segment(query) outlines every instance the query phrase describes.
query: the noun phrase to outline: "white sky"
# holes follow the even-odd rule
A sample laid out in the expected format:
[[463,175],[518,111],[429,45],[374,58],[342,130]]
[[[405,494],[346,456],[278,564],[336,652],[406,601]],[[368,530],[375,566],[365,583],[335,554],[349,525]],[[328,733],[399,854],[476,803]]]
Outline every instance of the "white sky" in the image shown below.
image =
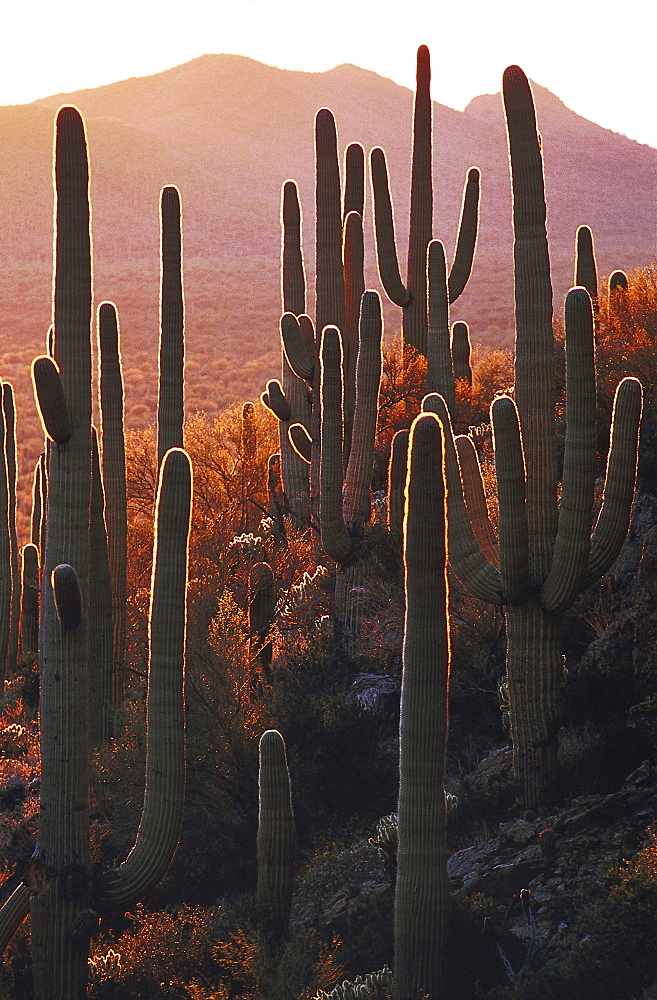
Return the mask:
[[550,0],[442,0],[338,0],[179,0],[175,4],[165,0],[4,0],[2,7],[3,51],[0,63],[0,105],[26,103],[42,97],[106,84],[130,77],[154,74],[207,53],[239,53],[282,68],[322,71],[348,61],[413,88],[416,50],[420,43],[428,44],[432,55],[432,97],[460,111],[476,94],[498,92],[504,67],[515,62],[580,115],[657,148],[655,33],[657,14],[653,0]]

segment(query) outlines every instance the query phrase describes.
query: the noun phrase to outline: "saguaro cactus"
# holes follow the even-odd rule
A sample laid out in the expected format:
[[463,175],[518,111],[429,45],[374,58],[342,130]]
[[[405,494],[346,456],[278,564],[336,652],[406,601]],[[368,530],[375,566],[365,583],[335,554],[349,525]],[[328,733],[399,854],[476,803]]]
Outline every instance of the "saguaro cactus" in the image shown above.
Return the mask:
[[160,210],[161,226],[161,282],[158,424],[158,465],[169,448],[183,448],[184,399],[184,309],[182,267],[182,231],[180,193],[175,186],[167,186],[162,189]]
[[21,647],[23,659],[29,656],[35,657],[38,651],[39,593],[39,551],[36,545],[30,543],[22,548],[21,597]]
[[2,444],[0,451],[0,566],[4,568],[0,575],[0,675],[4,681],[6,675],[8,654],[10,642],[12,595],[11,551],[10,514],[10,496],[5,441],[5,421],[4,408],[0,407],[0,440]]
[[448,696],[450,663],[449,640],[446,521],[446,491],[443,458],[443,433],[439,422],[432,414],[421,414],[413,423],[410,439],[404,527],[404,553],[406,601],[400,717],[400,782],[399,787],[397,872],[394,913],[394,995],[397,1000],[416,1000],[427,995],[436,1000],[445,996],[444,954],[450,907],[449,885],[447,876],[446,805],[443,787],[448,723]]
[[[381,281],[388,297],[403,309],[403,339],[423,354],[427,354],[427,284],[426,265],[427,249],[432,237],[433,215],[432,166],[432,108],[430,94],[430,56],[427,46],[420,46],[417,53],[417,83],[414,107],[407,279],[404,285],[400,276],[385,152],[377,147],[371,152],[371,172],[375,214],[375,226],[378,264]],[[471,272],[477,236],[479,195],[479,170],[472,167],[468,172],[464,191],[457,246],[449,278],[449,301],[454,302],[465,288]]]
[[284,740],[277,730],[267,730],[260,739],[259,750],[259,820],[257,840],[258,873],[257,878],[257,903],[264,911],[274,937],[280,938],[287,933],[292,900],[293,878],[293,865],[296,843],[296,832],[291,797],[291,787]]
[[[450,562],[455,572],[477,598],[506,606],[508,683],[510,698],[514,766],[520,802],[528,807],[544,804],[554,796],[557,773],[558,692],[562,669],[561,649],[563,613],[577,595],[610,567],[621,549],[628,525],[636,471],[638,429],[641,407],[641,385],[634,379],[623,379],[616,392],[603,502],[592,536],[593,492],[596,473],[595,430],[595,378],[592,304],[585,288],[571,289],[566,301],[567,428],[561,500],[558,504],[555,448],[552,307],[542,161],[529,82],[519,67],[509,67],[503,77],[514,198],[516,330],[515,401],[503,396],[494,401],[492,409],[499,506],[499,569],[489,557],[490,525],[482,524],[473,532],[469,516],[478,509],[485,518],[474,462],[462,478],[451,434],[447,435],[447,463],[450,504]],[[424,406],[438,411],[446,429],[451,425],[442,399],[426,398]]]
[[15,670],[18,652],[20,612],[20,595],[21,591],[18,544],[16,522],[17,455],[16,450],[16,427],[15,394],[10,382],[2,382],[2,405],[5,417],[5,446],[9,495],[9,523],[11,554],[11,572],[12,592],[10,637],[7,663],[10,674]]
[[121,704],[124,694],[124,666],[126,619],[127,516],[124,417],[124,396],[118,315],[114,303],[104,302],[99,305],[97,322],[98,336],[100,413],[101,418],[102,474],[105,497],[105,516],[112,595],[113,650],[112,693],[114,704]]

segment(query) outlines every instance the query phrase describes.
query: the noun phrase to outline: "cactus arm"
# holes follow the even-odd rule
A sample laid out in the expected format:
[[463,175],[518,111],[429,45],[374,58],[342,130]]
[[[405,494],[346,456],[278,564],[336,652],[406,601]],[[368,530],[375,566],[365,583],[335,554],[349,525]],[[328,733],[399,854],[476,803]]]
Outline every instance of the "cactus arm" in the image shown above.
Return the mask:
[[320,384],[321,418],[320,484],[321,490],[320,518],[322,547],[327,554],[338,562],[345,561],[351,552],[352,542],[343,518],[342,483],[342,354],[339,330],[335,327],[328,326],[323,329],[321,347],[321,380]]
[[162,188],[160,208],[161,230],[161,277],[158,430],[158,465],[169,448],[183,448],[184,397],[184,307],[182,269],[182,241],[180,193],[174,185]]
[[149,628],[150,656],[148,675],[146,788],[141,819],[135,843],[128,857],[116,870],[101,876],[97,886],[98,911],[124,910],[153,890],[166,872],[178,842],[184,797],[185,773],[183,684],[185,659],[188,546],[191,521],[192,475],[189,458],[182,449],[170,449],[161,465],[157,502]]
[[440,997],[444,995],[444,953],[450,904],[445,830],[446,810],[443,788],[448,721],[449,645],[445,475],[443,465],[443,433],[438,419],[425,412],[416,418],[411,429],[404,529],[405,594],[406,600],[399,738],[400,743],[397,874],[394,909],[394,956],[395,996],[405,1000],[423,996]]
[[71,431],[65,396],[58,367],[52,358],[48,356],[39,356],[32,361],[32,381],[37,409],[44,433],[49,440],[61,444],[66,444],[70,438]]
[[346,147],[344,159],[344,173],[345,179],[343,203],[343,217],[344,221],[350,212],[355,211],[363,218],[365,195],[365,155],[363,146],[356,142],[350,144]]
[[406,285],[412,298],[403,315],[403,330],[404,340],[426,355],[427,321],[427,248],[432,238],[433,213],[432,172],[432,105],[430,95],[430,55],[427,46],[421,45],[417,52],[416,86],[413,117],[413,141],[411,171],[410,212],[407,274]]
[[472,386],[472,371],[470,362],[471,352],[471,344],[469,327],[467,323],[458,321],[452,325],[451,336],[451,350],[454,379],[464,379]]
[[509,604],[518,604],[529,597],[528,558],[528,527],[527,522],[525,468],[520,430],[517,411],[513,400],[506,396],[495,398],[491,407],[491,420],[493,427],[499,507],[499,523],[498,527],[499,545],[500,573],[505,602]]
[[591,541],[591,546],[587,570],[580,585],[580,590],[584,590],[611,567],[619,554],[628,530],[635,485],[638,454],[638,442],[642,405],[642,387],[636,378],[624,378],[616,389],[612,418],[611,440],[609,448],[603,500]]
[[359,345],[356,370],[356,397],[352,444],[344,487],[343,503],[344,521],[352,531],[361,529],[369,515],[369,487],[372,478],[379,392],[382,367],[382,322],[380,297],[376,291],[366,291],[362,298],[359,328]]
[[344,283],[342,257],[342,227],[340,179],[337,149],[337,133],[333,114],[324,107],[317,112],[315,124],[316,178],[316,329],[321,332],[327,324],[332,324],[342,331],[344,327]]
[[281,290],[283,310],[299,315],[305,312],[306,304],[305,274],[301,239],[302,221],[296,181],[288,180],[283,184],[281,210],[282,239],[281,258]]
[[22,548],[21,597],[21,624],[22,654],[25,659],[29,655],[36,656],[38,649],[39,588],[39,551],[36,545],[29,543]]
[[477,167],[472,167],[468,172],[464,189],[456,249],[449,275],[449,304],[454,303],[464,290],[471,274],[476,247],[478,231],[480,188],[480,173]]
[[280,383],[278,380],[269,380],[267,384],[266,389],[261,395],[261,402],[283,423],[290,421],[292,414],[291,407]]
[[464,499],[474,534],[478,544],[487,561],[495,567],[499,567],[499,552],[494,530],[490,520],[479,459],[473,442],[469,435],[458,435],[455,440],[460,469]]
[[463,495],[460,470],[448,411],[444,400],[437,394],[429,394],[422,401],[422,412],[434,412],[438,417],[444,429],[445,466],[448,489],[449,512],[450,564],[455,573],[470,592],[481,600],[498,605],[504,604],[499,571],[485,558],[473,532]]
[[33,478],[30,529],[30,540],[40,551],[41,545],[41,529],[43,514],[42,473],[42,468],[44,457],[42,452],[35,464]]
[[427,247],[427,277],[428,323],[426,339],[427,374],[427,388],[430,393],[439,393],[446,401],[450,414],[453,415],[455,407],[455,386],[450,348],[449,313],[445,252],[443,244],[438,240],[432,240]]
[[597,268],[592,230],[587,226],[581,226],[577,228],[575,248],[574,286],[583,286],[588,292],[592,301],[594,313],[597,312],[598,296]]
[[21,589],[18,544],[16,521],[17,460],[16,447],[16,417],[14,388],[10,382],[2,382],[2,405],[5,416],[5,444],[9,498],[9,523],[11,556],[10,560],[12,587],[12,598],[10,640],[8,655],[8,667],[11,674],[15,671],[18,654],[18,649],[20,618],[20,593]]
[[311,463],[312,440],[305,426],[301,424],[291,424],[288,429],[288,435],[290,443],[296,454],[301,460],[307,464]]
[[0,956],[4,952],[16,931],[30,911],[30,890],[22,881],[0,909]]
[[385,153],[380,147],[374,147],[370,153],[371,175],[378,270],[380,279],[388,298],[395,304],[403,308],[407,307],[411,300],[411,295],[402,282],[397,254],[393,214]]
[[362,218],[356,211],[352,211],[345,217],[343,240],[343,256],[345,299],[345,320],[342,339],[344,355],[343,367],[344,375],[344,467],[347,467],[351,445],[356,399],[356,367],[359,348],[359,322],[362,297],[365,291],[364,266],[364,252]]
[[592,302],[586,288],[579,287],[569,290],[565,304],[567,394],[566,399],[566,420],[567,424],[558,529],[550,571],[541,593],[541,603],[547,611],[558,614],[564,611],[573,601],[588,565],[591,540],[591,512],[593,507],[596,458],[596,388]]
[[547,238],[542,155],[529,82],[520,67],[510,66],[504,72],[503,87],[513,191],[516,328],[515,401],[519,412],[527,475],[527,497],[530,556],[530,579],[533,586],[541,587],[549,570],[557,524],[556,486],[557,482],[554,431],[554,379],[553,368],[554,340],[552,328],[552,293]]
[[405,487],[409,436],[411,432],[407,429],[402,429],[395,434],[392,440],[391,452],[388,475],[388,530],[397,542],[401,544],[403,528],[404,491]]
[[284,742],[280,732],[268,729],[259,740],[259,818],[257,840],[257,857],[258,867],[256,896],[258,905],[264,909],[273,925],[272,929],[275,934],[284,936],[288,927],[292,901],[293,879],[293,864],[296,845],[296,832],[291,797],[291,787]]
[[297,316],[290,312],[286,312],[281,316],[280,327],[281,339],[284,355],[291,370],[297,377],[312,385],[315,364],[314,351],[310,354],[303,339],[301,325]]

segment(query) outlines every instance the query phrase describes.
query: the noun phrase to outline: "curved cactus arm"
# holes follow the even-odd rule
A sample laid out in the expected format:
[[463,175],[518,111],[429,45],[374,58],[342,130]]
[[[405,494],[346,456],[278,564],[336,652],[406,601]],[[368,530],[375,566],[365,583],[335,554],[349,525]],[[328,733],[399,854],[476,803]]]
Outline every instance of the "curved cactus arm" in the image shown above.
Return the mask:
[[160,207],[161,235],[161,276],[158,428],[158,464],[169,449],[183,446],[184,400],[184,308],[182,266],[182,230],[180,192],[176,186],[167,186],[162,189]]
[[305,312],[306,287],[301,235],[302,229],[302,219],[297,186],[295,180],[286,180],[283,185],[281,207],[282,242],[281,255],[281,290],[283,310],[299,315]]
[[321,380],[320,384],[321,418],[320,483],[321,491],[320,518],[322,547],[327,554],[338,562],[342,562],[348,558],[352,548],[352,542],[343,518],[342,482],[342,353],[339,330],[333,326],[326,326],[322,332],[321,353]]
[[609,276],[608,283],[608,291],[611,293],[617,290],[626,290],[628,286],[628,279],[626,273],[621,270],[616,270]]
[[432,240],[427,247],[427,276],[428,322],[426,344],[427,370],[427,387],[430,393],[439,393],[446,401],[450,414],[454,414],[455,404],[455,386],[450,348],[449,312],[446,265],[444,245],[438,240]]
[[71,432],[67,406],[59,369],[54,360],[49,356],[44,355],[33,359],[31,371],[33,387],[37,409],[45,436],[51,441],[60,444],[66,444],[70,438]]
[[401,278],[396,246],[393,212],[385,153],[382,148],[376,147],[371,150],[370,159],[372,191],[374,210],[374,220],[378,270],[380,279],[388,298],[395,304],[403,308],[409,305],[411,297]]
[[292,414],[290,405],[279,381],[274,379],[268,381],[265,391],[261,394],[260,398],[263,405],[273,413],[280,421],[285,422],[290,420]]
[[162,462],[158,489],[149,629],[150,657],[148,677],[146,789],[141,819],[135,843],[128,857],[116,870],[101,876],[96,888],[97,905],[100,912],[116,909],[123,911],[152,890],[165,874],[177,845],[182,817],[185,780],[185,753],[183,692],[185,659],[188,546],[191,521],[192,471],[188,455],[182,449],[170,449]]
[[468,172],[464,189],[456,249],[449,275],[449,300],[450,304],[454,303],[464,290],[470,277],[474,260],[478,232],[480,189],[480,171],[474,166]]
[[340,178],[337,148],[337,134],[334,116],[330,110],[323,108],[317,112],[315,123],[316,209],[316,329],[321,332],[328,324],[336,325],[341,331],[344,327],[344,283],[342,259],[342,223]]
[[422,402],[422,412],[431,412],[437,415],[443,427],[445,442],[445,467],[448,490],[450,566],[468,590],[479,599],[498,605],[504,602],[499,571],[486,559],[475,537],[463,496],[460,470],[448,411],[445,402],[439,394],[426,395]]
[[499,507],[499,522],[498,526],[500,573],[505,603],[518,604],[527,599],[529,588],[528,561],[528,528],[527,521],[525,468],[518,414],[513,400],[506,396],[495,398],[491,406],[491,422],[493,427],[495,460]]
[[373,471],[378,402],[382,368],[382,338],[383,332],[380,297],[376,291],[366,291],[362,298],[359,328],[359,345],[356,372],[356,397],[352,444],[344,486],[343,502],[344,520],[350,529],[360,528],[369,517],[369,488]]
[[554,339],[552,327],[552,292],[546,228],[546,212],[542,156],[530,85],[523,71],[517,66],[510,66],[504,71],[503,86],[513,193],[514,247],[516,322],[515,401],[519,412],[526,466],[531,584],[538,588],[542,585],[549,571],[557,525],[557,481],[554,424]]
[[288,437],[291,445],[298,457],[302,459],[305,463],[310,464],[311,461],[312,439],[306,427],[301,424],[291,424],[288,429]]
[[344,158],[344,174],[345,178],[343,202],[343,220],[352,211],[357,212],[362,218],[364,210],[365,192],[365,153],[362,144],[355,142],[346,147]]
[[348,465],[356,400],[356,367],[359,350],[359,323],[362,297],[365,291],[364,266],[364,252],[362,216],[353,210],[345,217],[343,237],[343,257],[345,300],[345,320],[342,332],[344,384],[344,467]]
[[289,311],[282,315],[280,323],[281,342],[286,360],[292,371],[296,376],[309,384],[312,384],[315,364],[314,349],[311,354],[308,350],[302,334],[302,328],[298,317]]
[[403,527],[404,493],[406,478],[408,446],[410,431],[406,429],[401,429],[393,436],[388,474],[388,529],[390,533],[397,541],[401,542]]
[[469,327],[467,323],[459,321],[452,324],[451,337],[451,351],[454,379],[464,379],[472,386],[472,370],[470,362],[471,352],[471,343]]
[[594,312],[597,312],[598,294],[597,267],[595,255],[593,235],[590,227],[583,225],[577,228],[575,247],[575,265],[573,286],[583,286],[588,292],[592,300]]
[[636,476],[639,430],[642,407],[642,386],[637,379],[630,377],[622,380],[616,390],[612,418],[611,437],[608,455],[603,501],[592,537],[588,566],[579,589],[584,590],[610,568],[620,553],[629,526]]
[[292,900],[293,882],[293,866],[296,843],[296,831],[291,798],[291,786],[284,740],[277,730],[268,730],[262,735],[259,745],[259,818],[257,840],[257,859],[258,867],[256,896],[258,904],[266,910],[275,923],[274,930],[283,935],[288,927]]
[[22,881],[16,888],[0,909],[0,955],[4,952],[16,931],[30,911],[30,890]]
[[469,435],[459,435],[454,439],[459,462],[464,499],[474,534],[484,556],[491,565],[499,568],[499,555],[497,539],[490,519],[479,459],[473,442]]
[[591,514],[594,498],[596,454],[596,385],[593,316],[591,298],[585,287],[570,289],[565,301],[565,330],[567,390],[566,403],[566,421],[567,425],[558,527],[551,568],[541,592],[541,602],[546,611],[560,614],[570,605],[577,594],[588,564],[591,541]]
[[406,599],[399,737],[400,748],[398,822],[398,865],[394,909],[394,955],[395,997],[444,996],[444,953],[451,897],[447,875],[446,806],[443,792],[448,722],[448,696],[450,665],[449,644],[445,476],[443,462],[443,433],[439,421],[431,413],[421,413],[414,421],[410,437],[404,532],[405,591]]

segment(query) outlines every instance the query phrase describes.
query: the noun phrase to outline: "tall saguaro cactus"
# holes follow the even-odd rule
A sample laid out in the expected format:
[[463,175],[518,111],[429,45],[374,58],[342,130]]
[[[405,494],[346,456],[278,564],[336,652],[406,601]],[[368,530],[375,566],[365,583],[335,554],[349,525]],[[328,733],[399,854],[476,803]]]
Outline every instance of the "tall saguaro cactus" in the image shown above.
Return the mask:
[[180,194],[176,186],[167,186],[162,189],[160,210],[161,226],[161,273],[159,383],[158,414],[158,465],[169,448],[183,448],[184,396],[183,374],[184,370],[184,310],[182,264],[182,231]]
[[114,704],[120,704],[123,700],[125,684],[124,667],[126,620],[127,516],[124,414],[124,395],[118,315],[114,303],[104,302],[99,305],[97,326],[98,331],[99,379],[102,457],[102,474],[105,497],[105,517],[112,592],[113,653],[112,692]]
[[[491,406],[499,503],[499,559],[490,558],[490,524],[471,525],[470,516],[486,518],[481,499],[482,487],[473,462],[459,477],[459,462],[451,433],[447,435],[447,470],[450,489],[450,564],[467,588],[480,599],[506,606],[507,673],[511,703],[511,734],[519,801],[528,807],[544,804],[554,796],[557,776],[558,693],[562,669],[562,614],[577,596],[611,566],[620,551],[628,526],[636,472],[638,431],[641,409],[641,387],[635,378],[623,379],[616,393],[602,507],[591,535],[596,467],[595,432],[595,378],[592,303],[586,289],[579,287],[569,291],[565,308],[566,352],[567,427],[561,497],[558,503],[555,443],[552,307],[542,160],[530,87],[523,71],[513,65],[505,71],[503,88],[509,140],[513,193],[516,324],[515,398],[499,397]],[[438,411],[446,429],[451,425],[441,397],[427,397],[423,406]]]
[[34,862],[43,869],[47,890],[32,897],[32,942],[35,990],[38,1000],[83,996],[85,987],[88,941],[72,940],[70,931],[90,901],[88,774],[89,695],[87,666],[89,653],[86,614],[78,628],[62,630],[53,594],[53,573],[62,563],[73,567],[80,585],[82,609],[87,609],[89,562],[89,519],[91,484],[91,247],[88,168],[84,125],[77,109],[65,106],[58,112],[55,145],[56,222],[54,301],[54,358],[59,369],[68,412],[70,437],[66,444],[49,447],[48,522],[46,535],[40,635],[42,768],[40,822]]
[[424,995],[439,1000],[446,996],[444,968],[446,937],[451,904],[447,874],[446,805],[443,787],[448,723],[448,695],[450,662],[448,605],[446,515],[446,490],[443,457],[443,433],[439,421],[431,414],[421,414],[413,423],[410,438],[404,526],[404,556],[406,601],[400,717],[400,782],[399,786],[397,875],[394,912],[394,995],[397,1000],[420,1000]]
[[5,443],[9,496],[9,522],[11,553],[11,578],[12,590],[10,638],[7,662],[9,671],[14,672],[18,654],[20,611],[20,595],[21,591],[17,531],[16,524],[17,478],[16,417],[14,388],[10,382],[2,382],[2,403],[5,419]]
[[257,880],[257,900],[270,922],[272,934],[279,939],[286,934],[291,910],[293,882],[293,865],[296,843],[296,832],[291,797],[291,788],[284,740],[277,730],[268,730],[261,737],[259,747],[259,820],[257,840],[258,875]]
[[[417,53],[417,83],[414,107],[407,276],[405,285],[400,276],[385,152],[377,147],[371,151],[371,172],[375,214],[375,229],[379,272],[382,284],[391,301],[403,308],[403,339],[423,354],[427,355],[427,284],[426,263],[427,249],[433,234],[432,111],[430,93],[430,56],[427,46],[420,46]],[[449,301],[454,302],[465,288],[471,272],[477,236],[480,174],[477,168],[471,168],[468,172],[464,191],[456,250],[449,277]]]

